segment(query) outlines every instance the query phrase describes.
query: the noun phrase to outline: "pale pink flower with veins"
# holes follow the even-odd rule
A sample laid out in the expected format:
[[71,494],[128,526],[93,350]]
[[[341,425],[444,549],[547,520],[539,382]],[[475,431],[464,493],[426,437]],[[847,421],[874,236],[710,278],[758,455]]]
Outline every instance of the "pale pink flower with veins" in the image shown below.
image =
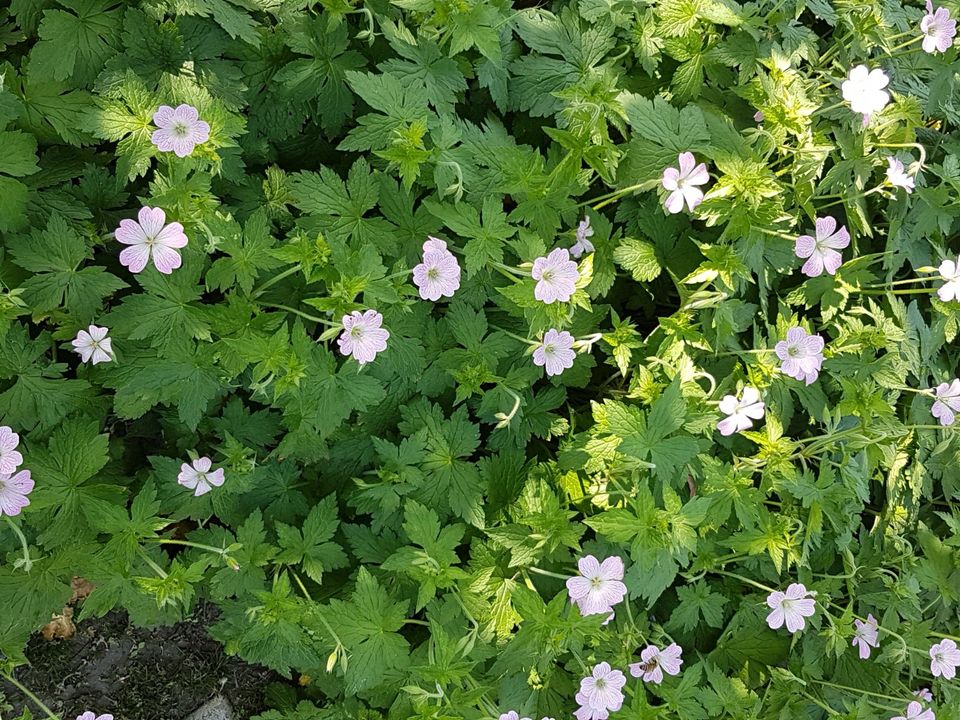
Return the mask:
[[23,508],[30,504],[27,496],[33,491],[35,485],[29,470],[24,469],[14,474],[0,474],[0,515],[14,516],[19,515]]
[[956,20],[950,18],[950,14],[948,8],[940,7],[934,10],[931,0],[927,0],[926,5],[927,14],[922,18],[920,25],[921,32],[923,33],[922,48],[926,53],[946,52],[953,45],[953,39],[956,35]]
[[582,679],[579,691],[574,698],[581,706],[575,714],[579,720],[604,720],[610,712],[619,710],[622,706],[624,698],[622,689],[626,682],[626,678],[620,670],[615,670],[606,662],[602,662],[594,666],[590,675]]
[[568,302],[574,293],[579,276],[577,265],[570,257],[569,251],[564,248],[558,248],[550,252],[547,256],[538,258],[534,261],[531,273],[533,279],[537,281],[534,291],[534,298],[546,304],[551,304],[557,301]]
[[372,361],[378,353],[385,350],[390,334],[388,330],[382,328],[383,316],[375,310],[369,309],[362,314],[358,311],[354,311],[350,314],[342,317],[343,332],[338,338],[338,343],[341,353],[346,356],[352,356],[362,365]]
[[676,676],[681,672],[682,657],[682,649],[677,643],[672,643],[662,650],[652,645],[648,645],[641,653],[641,662],[628,665],[630,673],[633,677],[642,678],[644,682],[652,682],[656,684],[662,684],[665,671],[667,675]]
[[107,336],[109,328],[90,325],[87,330],[80,330],[75,338],[71,343],[75,352],[80,355],[82,362],[90,362],[94,365],[103,362],[109,362],[113,359],[112,340]]
[[578,561],[579,575],[567,579],[566,586],[571,600],[577,604],[583,616],[610,612],[613,606],[621,602],[627,594],[627,589],[622,580],[624,576],[624,565],[622,559],[617,556],[608,557],[601,563],[592,555],[587,555]]
[[944,283],[937,291],[939,299],[944,302],[956,301],[960,301],[960,256],[955,260],[944,260],[939,267],[938,270]]
[[19,435],[13,431],[9,426],[0,426],[0,474],[13,474],[23,462],[23,458],[21,453],[16,449],[19,445]]
[[500,715],[498,720],[532,720],[528,717],[520,718],[518,712],[512,710],[505,713],[503,713]]
[[751,428],[754,420],[759,420],[764,416],[765,406],[757,389],[748,386],[743,388],[741,398],[731,395],[725,395],[719,404],[719,411],[727,416],[718,423],[717,427],[722,435],[727,436]]
[[196,108],[186,104],[182,104],[174,108],[162,104],[153,115],[153,120],[158,128],[152,135],[152,143],[161,151],[165,152],[172,151],[180,158],[188,156],[192,153],[196,145],[206,142],[209,138],[210,127],[208,123],[199,119],[199,114]]
[[945,639],[931,646],[929,650],[931,672],[934,677],[942,677],[946,680],[953,680],[956,676],[956,669],[960,664],[960,650],[954,640],[950,639]]
[[669,213],[678,213],[682,210],[685,202],[692,213],[703,200],[704,194],[697,186],[706,184],[709,180],[709,176],[705,163],[697,165],[693,153],[685,152],[678,156],[679,168],[668,167],[663,171],[662,180],[662,186],[670,193],[663,204]]
[[110,714],[96,715],[91,711],[87,711],[81,715],[76,718],[76,720],[114,720],[114,716]]
[[852,645],[858,648],[860,659],[864,660],[869,659],[871,652],[871,648],[879,648],[878,633],[878,625],[877,621],[872,614],[868,614],[866,622],[859,619],[854,619],[855,633],[852,641]]
[[423,257],[422,262],[413,268],[413,282],[417,286],[421,299],[435,301],[442,297],[452,297],[460,287],[461,269],[455,256],[448,250],[445,241],[432,237],[423,243]]
[[916,697],[920,698],[926,702],[933,702],[933,696],[931,692],[928,688],[921,688],[911,693]]
[[950,383],[941,383],[935,390],[936,399],[931,408],[931,414],[939,420],[940,425],[945,426],[949,426],[953,424],[956,418],[956,414],[960,412],[960,378],[952,380]]
[[935,716],[931,709],[927,709],[925,710],[919,702],[911,701],[907,707],[906,716],[894,716],[889,720],[935,720]]
[[566,331],[559,331],[555,329],[548,329],[544,335],[543,342],[533,351],[533,363],[538,366],[545,366],[547,376],[555,376],[560,374],[566,369],[571,368],[577,355],[572,349],[575,339],[573,335]]
[[775,352],[778,358],[782,361],[780,369],[784,374],[795,379],[804,381],[808,385],[812,384],[817,378],[824,359],[823,355],[824,341],[819,335],[808,335],[802,327],[793,327],[788,330],[786,339],[775,344]]
[[786,624],[788,632],[795,633],[804,629],[806,625],[805,618],[815,615],[815,602],[810,593],[802,583],[791,583],[785,592],[775,591],[769,594],[766,602],[771,611],[767,617],[767,623],[770,628],[776,630]]
[[590,219],[589,215],[579,222],[576,232],[576,241],[569,251],[572,257],[579,259],[585,252],[588,253],[594,252],[595,248],[589,238],[594,235],[594,230],[590,225]]
[[841,226],[839,230],[836,230],[836,220],[832,217],[825,217],[815,219],[815,237],[807,235],[802,235],[797,238],[795,246],[795,254],[800,258],[808,258],[802,267],[802,272],[809,277],[819,277],[825,270],[831,275],[835,274],[842,263],[842,255],[838,250],[845,248],[850,244],[850,236],[845,226]]
[[224,471],[222,467],[211,472],[212,462],[208,457],[201,457],[194,460],[192,464],[183,463],[177,479],[179,484],[194,491],[194,496],[200,496],[211,491],[213,487],[221,487],[224,483]]
[[129,246],[120,253],[119,262],[135,274],[143,271],[151,258],[158,271],[164,274],[170,274],[182,265],[182,259],[177,250],[188,245],[188,239],[181,224],[176,222],[165,225],[166,216],[161,208],[143,207],[138,214],[138,222],[128,219],[123,219],[114,234],[119,242]]

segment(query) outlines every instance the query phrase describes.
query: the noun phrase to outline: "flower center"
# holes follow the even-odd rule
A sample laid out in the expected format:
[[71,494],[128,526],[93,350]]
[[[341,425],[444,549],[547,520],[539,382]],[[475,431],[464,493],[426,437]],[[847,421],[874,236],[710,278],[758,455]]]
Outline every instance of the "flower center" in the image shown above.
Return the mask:
[[359,340],[362,338],[364,330],[361,326],[354,326],[350,332],[351,337],[355,340]]
[[605,680],[601,678],[596,680],[595,685],[596,690],[601,692],[605,690]]
[[556,353],[556,348],[554,344],[550,343],[544,345],[544,353],[549,355]]
[[795,358],[799,357],[801,353],[798,347],[794,345],[788,346],[787,352],[790,357]]
[[434,281],[439,279],[439,270],[435,265],[427,270],[427,278]]
[[553,271],[549,269],[543,271],[541,278],[542,281],[548,283],[552,282],[553,276]]
[[792,610],[793,601],[789,599],[784,599],[781,604],[781,607],[784,612],[788,612]]
[[590,579],[592,589],[598,589],[601,587],[602,581],[600,577],[594,577]]
[[181,138],[187,137],[190,129],[188,125],[182,121],[174,121],[172,128],[172,133]]

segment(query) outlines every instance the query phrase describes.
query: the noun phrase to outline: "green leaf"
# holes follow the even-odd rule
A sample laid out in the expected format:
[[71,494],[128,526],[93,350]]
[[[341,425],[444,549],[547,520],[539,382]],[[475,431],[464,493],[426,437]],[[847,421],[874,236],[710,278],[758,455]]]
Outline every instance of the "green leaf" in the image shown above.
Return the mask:
[[37,142],[34,136],[20,132],[9,131],[0,133],[0,147],[4,148],[0,159],[0,172],[10,176],[21,177],[33,174],[39,170],[36,154],[37,148]]
[[409,643],[398,631],[403,627],[406,616],[406,603],[394,601],[366,569],[361,567],[358,574],[356,586],[350,601],[334,600],[330,603],[331,623],[350,654],[345,673],[345,688],[347,692],[353,694],[374,686],[382,682],[385,671],[401,668],[408,659]]
[[10,252],[17,264],[34,274],[24,282],[24,297],[34,311],[40,313],[63,307],[82,323],[91,321],[106,297],[128,285],[99,265],[80,269],[80,265],[92,255],[85,241],[60,215],[52,215],[45,230],[35,230],[29,237],[22,237],[10,243]]
[[51,77],[59,81],[71,78],[82,86],[92,81],[101,70],[107,59],[116,54],[121,28],[121,9],[111,9],[115,4],[110,0],[61,0],[61,4],[73,12],[56,9],[45,10],[39,29],[40,40],[34,47],[30,55],[30,74],[42,77]]
[[330,541],[339,524],[335,494],[330,494],[312,508],[300,529],[281,523],[275,525],[281,550],[276,558],[277,562],[289,565],[302,565],[304,572],[315,582],[321,585],[323,572],[347,566],[347,557],[340,545]]
[[670,616],[670,626],[682,628],[686,632],[692,631],[702,624],[714,628],[720,628],[723,623],[723,609],[727,602],[727,598],[721,594],[712,591],[709,585],[701,580],[691,584],[677,588],[677,594],[680,601]]
[[656,251],[653,245],[645,241],[627,237],[621,240],[620,244],[614,249],[613,258],[618,264],[630,273],[637,282],[648,282],[659,276],[662,268],[657,258]]
[[37,510],[49,509],[49,519],[40,535],[40,541],[49,548],[76,542],[91,535],[91,528],[99,527],[111,520],[116,505],[125,499],[125,491],[115,483],[91,483],[108,461],[108,435],[100,433],[99,422],[71,418],[56,430],[45,448],[31,448],[30,465],[37,486],[30,500]]
[[242,235],[238,233],[227,234],[218,248],[228,256],[216,260],[205,275],[206,285],[224,290],[237,286],[246,294],[250,293],[262,270],[268,270],[278,267],[281,263],[271,251],[275,242],[271,234],[271,227],[265,211],[259,211],[247,220]]
[[482,215],[473,206],[466,203],[450,204],[428,200],[424,203],[429,212],[442,221],[447,228],[468,240],[464,247],[467,275],[471,276],[492,263],[503,263],[503,246],[506,240],[516,234],[516,229],[508,222],[499,199],[487,194],[482,203]]

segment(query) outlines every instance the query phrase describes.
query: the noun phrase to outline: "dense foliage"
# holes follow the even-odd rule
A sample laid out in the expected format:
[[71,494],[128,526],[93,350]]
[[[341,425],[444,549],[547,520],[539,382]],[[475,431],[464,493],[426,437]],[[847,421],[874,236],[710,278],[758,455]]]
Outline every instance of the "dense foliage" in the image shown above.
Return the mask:
[[223,610],[210,632],[231,652],[298,681],[260,720],[556,718],[657,720],[959,719],[960,473],[958,346],[960,323],[960,66],[951,26],[960,2],[903,5],[897,0],[563,0],[535,7],[498,0],[13,0],[0,11],[0,424],[0,670],[14,674],[29,635],[65,605],[76,575],[95,584],[78,617],[124,609],[140,624],[175,622],[205,598]]

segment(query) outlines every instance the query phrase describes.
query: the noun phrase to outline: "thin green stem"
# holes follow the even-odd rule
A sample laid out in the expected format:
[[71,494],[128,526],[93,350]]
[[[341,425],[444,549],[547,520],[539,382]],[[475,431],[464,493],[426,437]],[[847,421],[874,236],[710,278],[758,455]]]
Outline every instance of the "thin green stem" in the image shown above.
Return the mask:
[[28,698],[51,720],[60,720],[62,719],[46,706],[36,695],[20,682],[10,673],[3,672],[2,677],[8,682],[16,687],[24,696]]
[[[595,210],[599,210],[609,204],[618,200],[634,191],[642,189],[647,183],[640,183],[598,197],[580,204],[580,206],[585,205],[589,205],[590,202],[595,202],[590,207]],[[600,202],[595,201],[600,200]]]
[[893,54],[899,50],[915,43],[923,40],[923,35],[915,35],[908,40],[894,47],[887,52],[888,57],[893,57]]
[[267,303],[260,303],[265,307],[286,311],[311,321],[331,327],[341,327],[340,323],[335,323],[329,320],[303,312],[289,306],[279,304]]
[[540,343],[531,339],[523,337],[499,327],[495,325],[490,325],[491,328],[500,332],[514,339],[524,343],[532,346],[536,346],[540,345]]
[[565,580],[569,579],[569,576],[559,574],[551,571],[543,570],[533,566],[526,568],[532,572],[545,576]]
[[907,704],[909,700],[873,692],[860,688],[855,688],[827,681],[810,678],[809,681],[818,684],[836,689],[843,690],[859,694],[868,695],[882,699]]
[[301,266],[299,263],[278,274],[266,281],[257,288],[256,287],[251,295],[252,298],[256,298],[263,294],[268,288],[301,270]]
[[24,534],[10,516],[4,515],[5,520],[18,538],[21,545],[23,554],[22,558],[24,571],[28,573],[32,570],[33,560],[30,555],[28,543]]
[[168,575],[158,564],[151,559],[142,546],[138,545],[137,548],[138,552],[142,558],[147,564],[161,579],[166,579]]

